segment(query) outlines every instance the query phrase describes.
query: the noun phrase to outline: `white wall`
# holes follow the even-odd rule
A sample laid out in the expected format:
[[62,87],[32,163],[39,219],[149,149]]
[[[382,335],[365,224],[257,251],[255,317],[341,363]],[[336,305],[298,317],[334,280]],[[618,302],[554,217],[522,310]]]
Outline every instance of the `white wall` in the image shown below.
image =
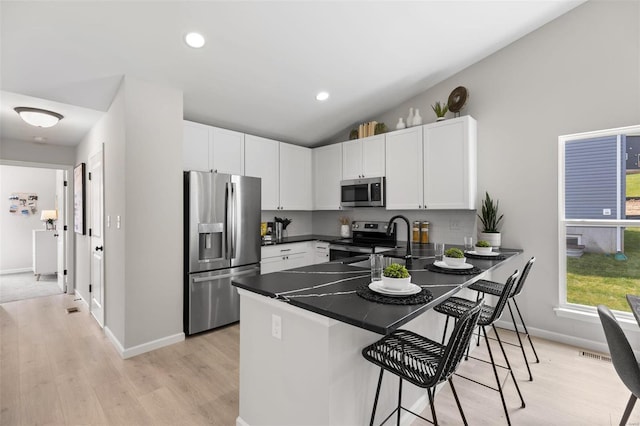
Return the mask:
[[[523,260],[535,254],[537,260],[519,303],[530,327],[546,337],[565,339],[572,335],[575,343],[604,342],[600,324],[557,317],[553,309],[559,304],[559,290],[557,156],[558,136],[568,134],[633,125],[640,123],[640,2],[609,1],[586,3],[427,91],[382,115],[378,120],[394,127],[399,117],[407,117],[409,107],[419,107],[425,124],[436,120],[429,105],[447,99],[450,92],[459,85],[467,87],[470,97],[462,114],[470,114],[478,120],[478,192],[480,196],[487,190],[495,198],[500,200],[500,208],[505,215],[503,231],[503,246],[525,248]],[[505,279],[510,269],[501,273],[497,279]]]
[[[0,197],[2,204],[0,211],[0,273],[19,272],[32,269],[32,230],[45,228],[40,220],[41,210],[56,210],[56,170],[52,169],[0,165]],[[9,213],[9,195],[15,192],[21,192],[34,193],[38,195],[37,210],[34,214],[27,216],[17,215]]]
[[73,165],[75,158],[75,147],[42,144],[33,142],[17,141],[2,139],[0,142],[0,156],[3,160],[24,161],[39,163],[67,165]]

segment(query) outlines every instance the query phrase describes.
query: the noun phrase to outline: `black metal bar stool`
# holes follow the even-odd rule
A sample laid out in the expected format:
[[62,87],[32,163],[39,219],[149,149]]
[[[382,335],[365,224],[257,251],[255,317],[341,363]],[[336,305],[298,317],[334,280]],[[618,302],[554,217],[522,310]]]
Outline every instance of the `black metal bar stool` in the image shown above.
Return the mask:
[[[469,343],[480,314],[484,302],[480,300],[468,309],[465,314],[460,316],[449,342],[446,346],[407,330],[397,330],[386,336],[377,342],[364,348],[362,352],[365,359],[381,367],[371,418],[370,425],[373,425],[384,371],[389,371],[399,377],[398,405],[384,420],[383,424],[397,412],[397,425],[400,425],[401,409],[433,424],[438,424],[434,404],[435,386],[445,381],[449,382],[459,411],[461,415],[464,425],[468,425],[465,416],[453,384],[452,377]],[[402,383],[403,379],[421,388],[426,388],[430,404],[433,422],[401,406],[402,390]]]
[[[510,419],[503,392],[502,385],[497,370],[497,366],[507,369],[512,379],[515,386],[521,402],[521,407],[525,408],[525,403],[512,370],[507,356],[496,328],[495,323],[501,316],[511,292],[519,272],[517,270],[509,277],[504,285],[503,291],[495,307],[490,306],[485,304],[481,310],[478,325],[482,330],[487,347],[490,361],[474,358],[480,361],[490,363],[492,366],[497,386],[497,389],[485,384],[464,376],[460,376],[491,389],[493,389],[499,392],[508,424],[511,425]],[[435,307],[436,311],[447,315],[447,321],[445,325],[445,332],[450,317],[454,318],[458,321],[467,311],[473,307],[476,302],[466,299],[458,297],[451,297]],[[486,329],[487,326],[491,326],[494,332],[502,353],[505,360],[506,366],[496,365],[491,349]]]
[[[535,356],[536,363],[540,362],[538,356],[515,298],[521,293],[527,277],[535,261],[535,257],[532,257],[526,264],[513,290],[511,295],[507,301],[507,305],[517,337],[518,343],[516,344],[504,341],[504,343],[520,347],[524,358],[530,381],[534,380],[533,379],[525,349],[520,336],[520,332],[511,306],[511,301],[515,307],[524,331],[523,333],[528,340]],[[486,280],[479,280],[468,287],[478,292],[478,300],[480,297],[480,293],[498,296],[503,293],[504,284],[498,282]]]

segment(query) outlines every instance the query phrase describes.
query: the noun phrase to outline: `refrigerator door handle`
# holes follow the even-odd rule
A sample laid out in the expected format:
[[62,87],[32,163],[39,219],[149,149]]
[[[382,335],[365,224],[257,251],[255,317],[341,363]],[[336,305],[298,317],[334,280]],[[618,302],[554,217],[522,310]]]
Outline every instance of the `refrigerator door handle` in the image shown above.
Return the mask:
[[225,225],[225,259],[232,259],[231,252],[231,223],[233,215],[232,208],[232,200],[231,183],[227,182],[225,185],[225,208],[226,212]]
[[230,258],[232,259],[236,257],[237,231],[237,213],[238,215],[237,207],[236,184],[232,182],[230,185],[231,189],[231,207],[232,211],[231,220],[231,247]]
[[250,270],[243,271],[241,272],[210,276],[208,277],[192,278],[193,283],[198,283],[218,280],[233,277],[237,277],[245,275],[256,274],[254,273],[260,269],[258,268],[253,268]]

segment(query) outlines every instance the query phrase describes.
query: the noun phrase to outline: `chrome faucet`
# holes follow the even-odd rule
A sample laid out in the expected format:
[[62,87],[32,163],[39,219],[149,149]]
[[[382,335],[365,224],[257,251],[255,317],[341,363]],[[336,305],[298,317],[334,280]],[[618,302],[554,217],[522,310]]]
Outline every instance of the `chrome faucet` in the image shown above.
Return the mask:
[[405,260],[406,266],[410,266],[412,261],[411,238],[410,239],[411,231],[411,225],[409,220],[405,216],[401,215],[396,215],[391,218],[388,223],[386,232],[387,236],[391,235],[393,228],[393,224],[396,219],[403,219],[407,226],[407,242]]

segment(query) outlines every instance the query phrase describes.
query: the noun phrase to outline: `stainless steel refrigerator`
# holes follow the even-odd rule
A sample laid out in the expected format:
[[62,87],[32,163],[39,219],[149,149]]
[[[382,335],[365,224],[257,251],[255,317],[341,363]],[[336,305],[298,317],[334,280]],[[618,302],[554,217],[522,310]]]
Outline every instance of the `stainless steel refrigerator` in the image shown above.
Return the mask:
[[261,179],[257,178],[209,172],[184,171],[184,220],[185,224],[184,239],[185,278],[184,283],[184,332],[189,335],[239,321],[239,297],[236,288],[232,286],[231,280],[239,276],[259,275],[261,246],[260,228],[261,212]]

